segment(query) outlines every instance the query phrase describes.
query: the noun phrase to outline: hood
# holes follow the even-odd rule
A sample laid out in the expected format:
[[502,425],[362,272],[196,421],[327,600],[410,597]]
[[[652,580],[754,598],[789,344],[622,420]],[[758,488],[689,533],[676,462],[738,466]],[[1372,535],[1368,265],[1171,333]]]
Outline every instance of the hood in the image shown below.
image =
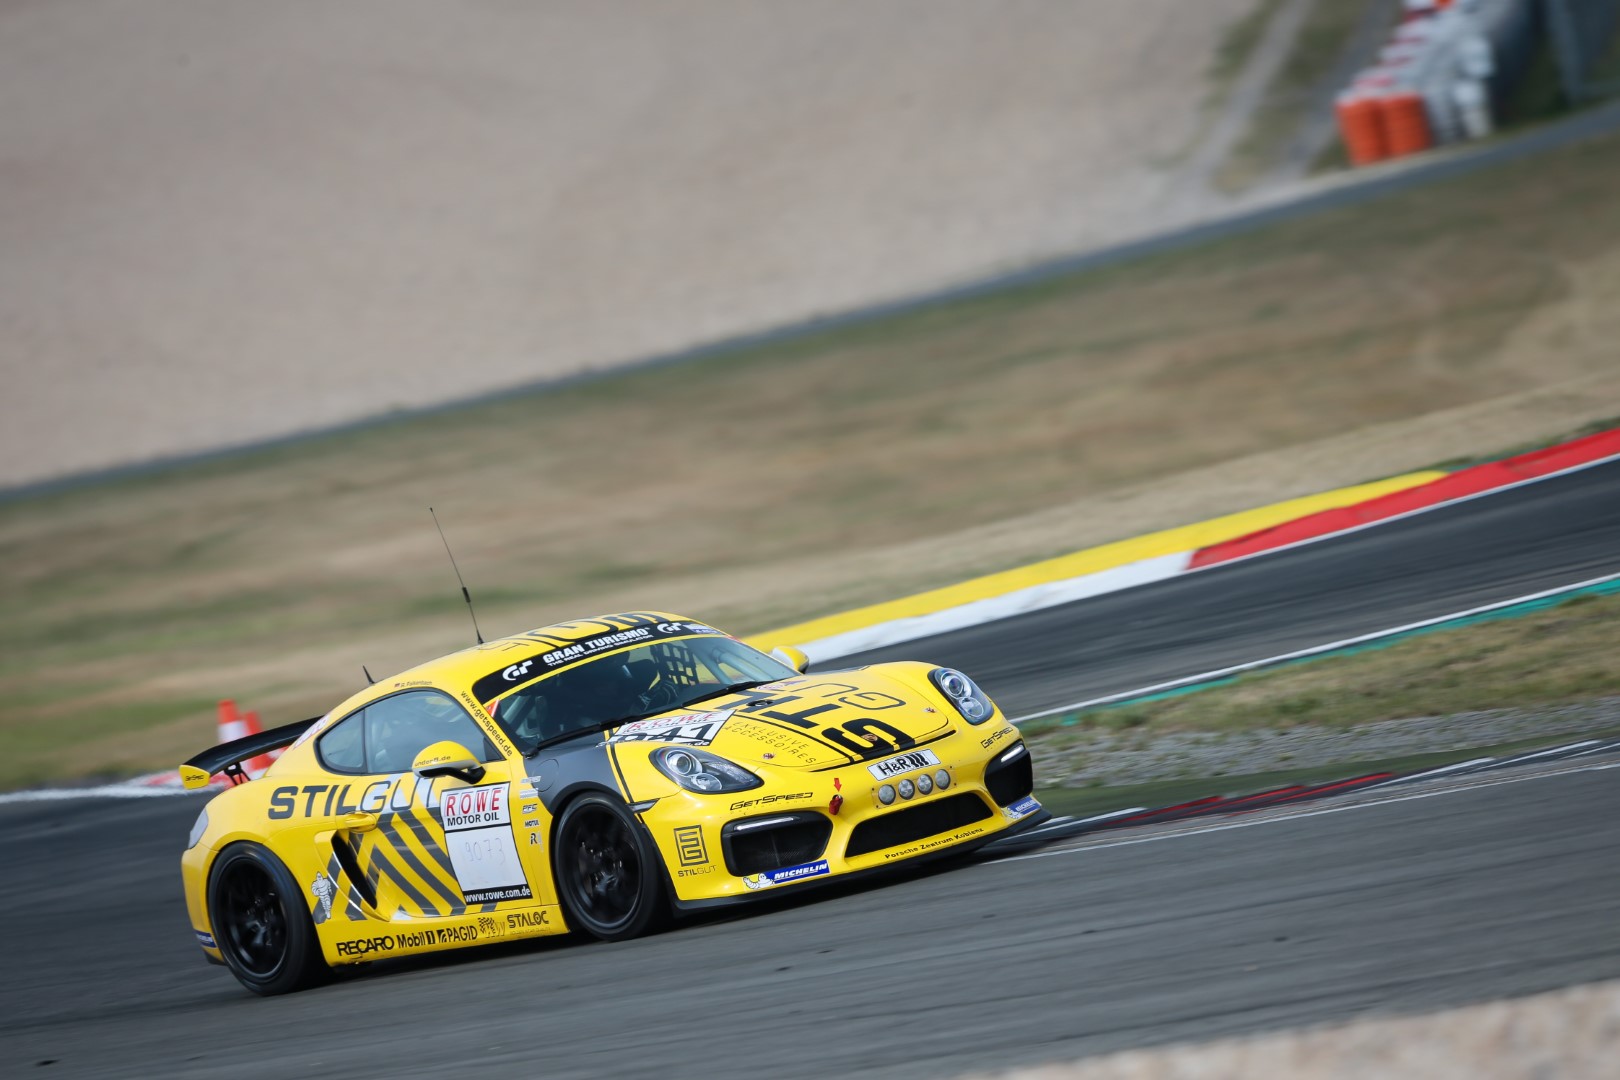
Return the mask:
[[763,764],[775,768],[821,769],[887,756],[910,746],[928,742],[949,732],[958,716],[935,695],[875,669],[800,676],[705,701],[701,705],[626,724],[613,731],[611,741],[618,745],[639,742],[651,744],[701,746],[741,765]]

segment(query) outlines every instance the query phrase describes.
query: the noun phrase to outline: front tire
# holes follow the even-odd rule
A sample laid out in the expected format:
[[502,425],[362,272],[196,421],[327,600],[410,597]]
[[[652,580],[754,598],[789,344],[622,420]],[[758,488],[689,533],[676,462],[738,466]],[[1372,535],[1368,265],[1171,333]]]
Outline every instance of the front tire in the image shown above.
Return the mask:
[[659,858],[637,821],[620,801],[602,794],[588,793],[568,804],[557,826],[554,866],[559,894],[570,926],[601,940],[615,941],[636,937],[662,926],[668,917]]
[[244,843],[230,846],[215,862],[209,878],[208,908],[216,942],[229,969],[248,990],[263,996],[282,994],[311,986],[328,970],[321,955],[311,919],[302,902],[301,890],[283,862],[259,844]]

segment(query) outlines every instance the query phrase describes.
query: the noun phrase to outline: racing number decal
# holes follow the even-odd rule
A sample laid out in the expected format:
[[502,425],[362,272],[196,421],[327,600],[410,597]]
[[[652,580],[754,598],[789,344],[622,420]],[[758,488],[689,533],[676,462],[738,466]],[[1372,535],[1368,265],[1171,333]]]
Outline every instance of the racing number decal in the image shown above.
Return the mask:
[[840,705],[872,711],[879,711],[904,705],[904,700],[879,692],[863,691],[853,685],[838,683],[824,683],[800,689],[806,691],[833,688],[833,693],[818,695],[824,700],[835,699],[837,703],[811,704],[796,711],[787,711],[781,707],[805,700],[805,693],[786,694],[753,690],[741,692],[750,699],[738,710],[748,710],[750,715],[767,718],[818,734],[826,742],[859,758],[869,755],[875,749],[890,754],[916,744],[915,740],[903,731],[879,719],[864,717],[848,720],[838,727],[821,725],[810,718],[819,714],[837,710]]
[[[897,752],[915,744],[915,740],[902,731],[880,720],[869,718],[858,718],[844,723],[842,732],[832,728],[824,729],[822,733],[824,737],[864,757],[874,750],[880,750],[885,754]],[[861,741],[856,742],[850,735]]]

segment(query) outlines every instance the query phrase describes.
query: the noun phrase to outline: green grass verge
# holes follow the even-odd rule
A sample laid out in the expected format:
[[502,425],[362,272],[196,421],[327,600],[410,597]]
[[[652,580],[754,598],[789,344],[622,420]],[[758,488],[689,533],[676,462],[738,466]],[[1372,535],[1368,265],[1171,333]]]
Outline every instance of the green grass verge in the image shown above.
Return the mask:
[[[1383,758],[1352,760],[1274,771],[1195,778],[1181,778],[1136,784],[1038,788],[1036,793],[1044,807],[1056,814],[1085,817],[1138,806],[1152,809],[1210,796],[1231,797],[1253,794],[1293,784],[1316,784],[1381,772],[1407,774],[1484,757],[1501,757],[1580,740],[1572,735],[1551,741],[1545,738],[1518,740],[1457,750]],[[1612,738],[1620,735],[1620,729],[1602,729],[1590,733],[1584,738]]]
[[1518,617],[1502,617],[1380,642],[1319,658],[1296,661],[1200,687],[1029,723],[1029,731],[1046,733],[1056,746],[1073,739],[1073,732],[1091,727],[1152,732],[1185,730],[1222,731],[1286,728],[1301,724],[1336,727],[1416,716],[1449,714],[1488,709],[1549,706],[1620,694],[1620,667],[1613,663],[1613,643],[1620,638],[1620,595],[1580,595]]

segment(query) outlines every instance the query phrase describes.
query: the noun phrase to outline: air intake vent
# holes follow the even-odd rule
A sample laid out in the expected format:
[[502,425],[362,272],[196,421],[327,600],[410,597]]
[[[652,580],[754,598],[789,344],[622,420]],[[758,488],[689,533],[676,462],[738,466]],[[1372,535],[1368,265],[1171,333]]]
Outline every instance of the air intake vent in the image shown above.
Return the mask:
[[[995,803],[999,806],[1008,806],[1033,792],[1033,772],[1031,756],[1024,744],[1020,743],[997,758],[986,770],[985,785]],[[1013,749],[1021,752],[1008,759]]]
[[727,869],[733,876],[744,876],[811,861],[821,856],[831,835],[832,823],[819,813],[798,812],[745,819],[728,823],[722,830],[722,848]]
[[854,828],[846,852],[846,857],[853,857],[907,844],[972,824],[990,817],[992,813],[979,796],[971,791],[930,800],[863,821]]

